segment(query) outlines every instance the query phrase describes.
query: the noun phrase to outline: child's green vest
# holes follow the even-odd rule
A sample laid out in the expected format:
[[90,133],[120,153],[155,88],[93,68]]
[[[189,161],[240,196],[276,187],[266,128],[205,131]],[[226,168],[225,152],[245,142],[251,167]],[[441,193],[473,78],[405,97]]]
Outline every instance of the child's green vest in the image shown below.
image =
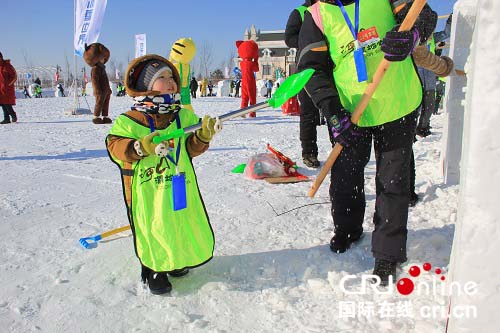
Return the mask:
[[[130,211],[131,224],[134,236],[136,252],[142,264],[157,272],[169,271],[201,265],[212,258],[214,247],[214,236],[198,186],[195,172],[186,148],[186,136],[175,140],[175,147],[170,156],[175,162],[177,148],[180,144],[180,152],[177,163],[177,170],[185,174],[186,182],[187,208],[177,211],[173,211],[172,192],[172,178],[176,173],[176,167],[173,162],[165,157],[150,155],[138,161],[132,165],[133,172],[132,183],[132,197]],[[151,128],[140,124],[126,115],[122,114],[116,120],[109,134],[138,140],[151,133]],[[179,127],[174,120],[165,130],[159,130],[161,135],[165,135],[180,127],[190,126],[199,123],[199,118],[191,110],[183,109],[178,113]],[[123,162],[111,155],[116,164],[123,168]]]
[[[321,24],[325,35],[328,40],[330,55],[335,65],[333,72],[335,82],[343,107],[352,113],[360,101],[367,86],[372,80],[377,68],[384,56],[380,46],[384,35],[394,27],[395,21],[389,1],[373,0],[360,0],[360,20],[359,24],[362,43],[369,81],[358,83],[353,53],[355,46],[353,36],[339,7],[328,3],[319,2]],[[415,110],[421,104],[422,94],[421,85],[411,57],[407,57],[404,61],[392,63],[372,97],[370,102],[359,121],[358,126],[367,127],[379,125],[399,119]],[[344,6],[354,26],[355,4]],[[317,7],[313,6],[308,9],[314,17]]]

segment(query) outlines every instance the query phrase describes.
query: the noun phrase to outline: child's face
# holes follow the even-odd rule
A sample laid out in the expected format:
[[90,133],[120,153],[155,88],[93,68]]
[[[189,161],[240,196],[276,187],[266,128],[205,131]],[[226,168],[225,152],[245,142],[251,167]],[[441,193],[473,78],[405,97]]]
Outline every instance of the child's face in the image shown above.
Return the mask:
[[164,70],[160,75],[155,81],[152,86],[152,90],[161,92],[159,93],[161,94],[173,94],[177,92],[177,85],[174,79],[173,74],[168,70]]

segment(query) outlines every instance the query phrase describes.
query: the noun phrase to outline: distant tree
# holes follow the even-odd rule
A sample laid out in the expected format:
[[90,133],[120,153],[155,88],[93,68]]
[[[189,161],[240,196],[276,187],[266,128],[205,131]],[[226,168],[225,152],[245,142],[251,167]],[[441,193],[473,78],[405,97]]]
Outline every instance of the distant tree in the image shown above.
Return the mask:
[[199,50],[199,58],[202,75],[204,75],[204,77],[208,77],[209,75],[210,67],[212,66],[213,58],[213,45],[207,41],[204,41],[201,46]]
[[217,69],[212,72],[211,71],[211,75],[210,79],[213,80],[219,80],[224,79],[224,74],[222,70],[221,69]]
[[231,77],[233,74],[232,69],[234,68],[235,64],[235,58],[237,58],[235,49],[231,49],[231,50],[229,53],[228,57],[225,62],[224,66],[224,70],[226,66],[229,70],[229,76]]

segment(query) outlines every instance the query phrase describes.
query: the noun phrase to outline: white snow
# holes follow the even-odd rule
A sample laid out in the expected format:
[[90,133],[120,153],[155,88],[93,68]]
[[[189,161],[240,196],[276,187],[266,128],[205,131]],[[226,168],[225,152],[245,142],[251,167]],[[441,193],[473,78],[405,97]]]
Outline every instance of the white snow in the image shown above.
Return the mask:
[[[417,289],[407,297],[400,294],[394,288],[364,291],[362,279],[372,272],[374,262],[370,248],[375,195],[375,162],[371,160],[366,169],[367,210],[365,216],[365,238],[344,254],[333,254],[328,246],[332,231],[327,179],[314,199],[307,198],[308,183],[276,185],[246,179],[229,171],[255,154],[266,152],[266,142],[298,162],[301,172],[313,177],[319,171],[305,168],[301,162],[298,135],[298,118],[283,116],[279,110],[265,109],[254,119],[239,119],[227,122],[207,153],[193,160],[199,183],[216,239],[214,258],[185,277],[171,280],[174,288],[169,296],[153,296],[140,282],[140,264],[135,256],[130,231],[102,240],[92,249],[83,249],[77,240],[128,225],[118,169],[108,158],[104,141],[111,125],[92,125],[90,115],[68,116],[63,111],[72,107],[73,98],[18,99],[16,108],[20,123],[0,126],[0,185],[0,245],[0,332],[59,332],[66,331],[127,332],[131,331],[236,332],[241,331],[274,332],[444,332],[446,325],[450,300],[454,317],[450,321],[449,332],[493,332],[500,296],[498,259],[500,231],[498,225],[499,207],[496,193],[499,187],[498,95],[499,47],[491,37],[498,31],[500,6],[491,0],[461,0],[464,7],[478,7],[478,28],[474,36],[470,58],[464,69],[468,71],[460,185],[445,185],[442,178],[442,139],[448,116],[443,113],[432,117],[433,134],[414,145],[417,168],[417,191],[423,200],[409,211],[408,262],[403,264],[399,278],[411,278]],[[193,106],[200,116],[206,113],[215,116],[239,108],[240,99],[210,97],[193,99]],[[131,103],[129,97],[111,97],[111,118],[127,110]],[[330,148],[325,126],[318,128],[321,161],[325,160]],[[412,277],[407,273],[412,265],[421,268],[420,277]],[[452,281],[457,282],[450,299],[448,291]],[[423,270],[423,263],[433,264],[430,273]],[[473,310],[469,318],[454,318]],[[319,203],[277,215],[310,203]],[[95,98],[86,96],[92,108]],[[86,107],[86,100],[80,98],[81,107]],[[442,274],[435,274],[435,268],[442,268]],[[456,229],[452,261],[450,257]],[[438,279],[444,275],[447,284]]]
[[[257,153],[266,152],[265,144],[269,143],[298,162],[301,172],[314,177],[317,171],[304,168],[301,162],[298,135],[298,117],[283,116],[279,110],[265,109],[254,119],[240,119],[227,122],[208,152],[194,160],[200,186],[216,237],[216,247],[213,260],[180,279],[171,278],[174,288],[170,297],[153,296],[140,284],[140,271],[129,232],[111,240],[103,239],[95,249],[85,250],[78,242],[79,238],[96,235],[127,224],[118,169],[108,158],[104,143],[110,125],[92,125],[89,115],[77,116],[64,115],[63,110],[71,107],[72,98],[20,100],[15,108],[19,118],[19,124],[3,125],[0,132],[0,161],[2,173],[0,201],[1,269],[0,326],[9,332],[46,331],[167,331],[172,330],[195,331],[334,331],[357,332],[402,331],[442,331],[446,320],[422,318],[418,310],[423,306],[437,306],[446,310],[447,296],[378,295],[371,291],[364,295],[346,295],[340,288],[340,280],[347,275],[371,274],[373,263],[370,246],[374,205],[374,161],[370,162],[366,171],[366,188],[368,204],[365,220],[366,237],[346,254],[333,254],[327,245],[332,233],[332,222],[329,203],[305,207],[277,217],[270,205],[279,213],[305,204],[328,202],[328,180],[321,187],[315,199],[306,198],[309,183],[278,185],[245,179],[243,175],[231,174],[230,170]],[[444,114],[432,118],[434,134],[416,143],[417,189],[424,200],[411,210],[409,221],[408,262],[400,276],[406,276],[410,266],[428,262],[437,267],[448,266],[457,208],[458,186],[446,186],[441,183],[440,142]],[[240,99],[211,97],[192,100],[198,114],[218,115],[239,108]],[[347,301],[376,308],[374,315],[347,317],[341,307],[347,307]],[[111,118],[127,110],[131,102],[129,97],[111,97]],[[325,126],[318,128],[321,161],[325,159],[330,149]],[[391,304],[392,312],[379,314],[381,304]],[[411,302],[412,312],[401,312],[402,302]],[[432,275],[426,272],[419,279],[430,282]],[[359,280],[348,283],[353,288],[359,288]],[[89,104],[93,107],[94,97],[87,97]]]

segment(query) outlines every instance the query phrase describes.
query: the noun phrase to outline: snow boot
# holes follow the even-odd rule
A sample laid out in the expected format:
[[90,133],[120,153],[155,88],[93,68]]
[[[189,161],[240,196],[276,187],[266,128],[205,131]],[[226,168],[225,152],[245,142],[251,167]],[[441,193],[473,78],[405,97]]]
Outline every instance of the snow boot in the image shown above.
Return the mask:
[[410,207],[414,207],[417,204],[419,200],[419,195],[414,192],[413,191],[410,195],[410,199],[409,204]]
[[98,117],[94,117],[92,121],[94,124],[103,124],[103,119],[102,119]]
[[0,121],[0,124],[8,124],[12,122],[8,119],[4,119],[1,123]]
[[13,123],[17,122],[18,118],[17,120],[17,114],[15,112],[11,115],[12,119],[12,122],[15,122]]
[[363,235],[363,231],[361,230],[360,232],[353,234],[348,234],[341,232],[336,232],[334,236],[331,238],[330,245],[330,249],[334,252],[338,253],[342,253],[346,252],[346,250],[350,248],[351,244],[355,243],[361,239]]
[[[389,280],[392,276],[392,281],[394,282],[396,278],[396,276],[397,262],[392,262],[388,260],[382,259],[376,259],[375,262],[374,270],[373,271],[373,275],[380,277],[381,283],[380,281],[380,286],[386,286],[389,284]],[[374,283],[377,280],[373,280]]]
[[180,269],[169,272],[168,274],[173,277],[181,277],[187,275],[189,273],[189,269],[187,268],[183,268],[185,269]]
[[303,157],[303,162],[307,167],[314,168],[319,168],[320,164],[320,163],[316,156],[312,154],[304,154]]
[[416,131],[416,135],[423,137],[426,137],[432,134],[429,128],[423,128],[417,127]]
[[112,123],[112,120],[108,117],[103,117],[102,122],[104,124],[108,124]]
[[155,295],[160,295],[168,293],[172,290],[172,286],[168,279],[167,273],[163,272],[159,273],[152,270],[147,267],[142,266],[142,271],[141,275],[143,283],[147,283],[149,287],[151,293]]

